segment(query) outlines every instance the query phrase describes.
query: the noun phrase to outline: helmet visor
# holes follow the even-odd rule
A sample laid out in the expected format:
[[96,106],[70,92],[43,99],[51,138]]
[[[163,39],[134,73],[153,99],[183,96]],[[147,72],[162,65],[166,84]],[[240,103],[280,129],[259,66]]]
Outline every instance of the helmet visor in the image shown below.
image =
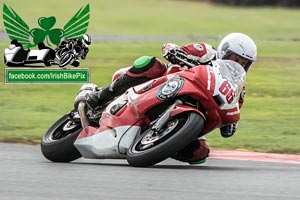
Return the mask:
[[250,68],[253,62],[249,60],[234,53],[231,53],[229,57],[228,58],[228,59],[236,62],[240,64],[245,70],[247,72]]

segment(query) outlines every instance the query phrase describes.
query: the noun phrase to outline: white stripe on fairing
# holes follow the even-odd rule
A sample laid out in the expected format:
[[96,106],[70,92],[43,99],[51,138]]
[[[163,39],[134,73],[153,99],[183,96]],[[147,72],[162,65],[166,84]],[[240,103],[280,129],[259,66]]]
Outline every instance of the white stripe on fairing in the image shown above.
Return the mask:
[[207,67],[207,73],[208,77],[207,84],[207,90],[210,91],[211,89],[211,78],[210,69],[211,68]]
[[[107,130],[88,137],[77,139],[74,143],[75,146],[79,151],[83,157],[88,158],[101,158],[105,159],[124,158],[127,150],[134,140],[136,136],[140,131],[140,126],[121,126],[116,128]],[[124,132],[130,128],[126,133]]]

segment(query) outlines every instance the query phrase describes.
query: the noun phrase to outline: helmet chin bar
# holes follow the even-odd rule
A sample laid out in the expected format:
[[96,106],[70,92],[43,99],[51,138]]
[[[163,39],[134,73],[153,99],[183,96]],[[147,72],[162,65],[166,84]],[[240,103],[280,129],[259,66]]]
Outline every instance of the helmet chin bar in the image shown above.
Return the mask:
[[251,67],[253,63],[252,61],[248,61],[248,62],[244,68],[247,73],[248,71]]
[[[253,63],[252,61],[246,58],[245,57],[238,54],[230,50],[227,50],[224,55],[223,58],[220,59],[226,60],[233,60],[231,59],[230,58],[232,54],[234,54],[239,57],[244,59],[247,60],[247,63],[243,65],[242,64],[238,62],[243,67],[246,72],[248,72],[248,71],[251,67]],[[237,62],[238,61],[234,60],[233,61]]]

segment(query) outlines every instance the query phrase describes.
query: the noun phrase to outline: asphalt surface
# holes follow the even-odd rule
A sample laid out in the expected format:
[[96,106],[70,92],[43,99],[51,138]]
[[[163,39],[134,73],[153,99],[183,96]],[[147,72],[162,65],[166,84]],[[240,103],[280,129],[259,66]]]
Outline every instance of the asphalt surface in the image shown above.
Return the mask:
[[48,161],[42,156],[39,146],[16,144],[0,143],[0,200],[17,199],[39,200],[68,199],[110,199],[137,199],[141,200],[156,199],[160,200],[167,199],[182,199],[186,200],[195,199],[215,200],[220,199],[241,200],[259,199],[268,200],[283,200],[300,199],[300,164],[285,164],[266,162],[243,161],[216,159],[208,159],[204,165],[198,166],[192,166],[169,159],[149,168],[136,168],[128,166],[126,160],[103,160],[81,159],[71,163],[53,163]]

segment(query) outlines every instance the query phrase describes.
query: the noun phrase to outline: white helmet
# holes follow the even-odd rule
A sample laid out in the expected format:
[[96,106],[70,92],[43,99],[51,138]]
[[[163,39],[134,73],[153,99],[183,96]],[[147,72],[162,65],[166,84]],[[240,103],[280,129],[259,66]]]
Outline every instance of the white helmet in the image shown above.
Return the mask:
[[246,60],[248,62],[243,66],[246,72],[250,69],[251,65],[256,61],[257,57],[257,48],[253,40],[248,36],[242,33],[231,33],[224,37],[220,43],[217,50],[217,58],[225,60],[230,59],[229,57],[233,54],[235,54],[240,57]]
[[87,34],[83,34],[82,37],[82,41],[83,43],[86,47],[90,45],[91,43],[91,36]]

